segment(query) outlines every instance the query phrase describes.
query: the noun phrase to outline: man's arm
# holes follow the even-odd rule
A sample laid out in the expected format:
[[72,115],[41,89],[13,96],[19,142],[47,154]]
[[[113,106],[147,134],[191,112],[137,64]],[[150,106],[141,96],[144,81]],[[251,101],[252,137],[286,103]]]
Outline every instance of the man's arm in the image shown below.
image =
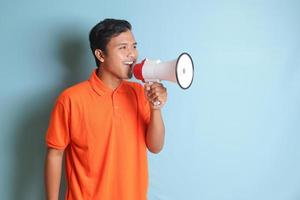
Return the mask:
[[[161,112],[161,109],[166,102],[167,98],[167,91],[165,87],[160,83],[154,83],[150,85],[149,84],[145,84],[145,93],[146,97],[149,102],[151,110],[150,119],[150,121],[147,129],[146,140],[147,148],[153,153],[159,153],[162,149],[164,144],[165,130],[164,124]],[[159,105],[156,105],[157,102],[159,102]]]
[[49,200],[58,200],[59,196],[59,193],[62,170],[62,163],[64,151],[51,148],[48,148],[45,163],[45,179],[46,199]]

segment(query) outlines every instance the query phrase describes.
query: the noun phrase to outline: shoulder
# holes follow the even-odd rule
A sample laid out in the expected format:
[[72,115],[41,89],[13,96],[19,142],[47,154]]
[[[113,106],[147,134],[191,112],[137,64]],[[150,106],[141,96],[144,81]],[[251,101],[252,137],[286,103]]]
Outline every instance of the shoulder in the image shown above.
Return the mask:
[[125,86],[128,88],[130,88],[138,92],[144,91],[142,90],[144,89],[143,86],[139,83],[128,81],[124,81]]
[[84,96],[89,90],[90,86],[89,81],[84,81],[79,83],[78,83],[70,87],[69,87],[62,91],[58,97],[57,101],[62,103],[64,104],[79,98],[82,96]]
[[146,101],[145,97],[144,86],[142,84],[134,82],[126,81],[125,84],[127,88],[125,89],[128,91],[132,91],[136,96],[138,100],[142,102]]

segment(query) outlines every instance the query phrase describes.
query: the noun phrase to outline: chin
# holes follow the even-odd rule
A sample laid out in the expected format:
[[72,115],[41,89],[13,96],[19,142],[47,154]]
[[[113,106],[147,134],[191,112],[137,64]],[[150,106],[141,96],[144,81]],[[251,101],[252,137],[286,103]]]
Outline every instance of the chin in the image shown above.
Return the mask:
[[128,72],[127,78],[130,79],[134,76],[133,75],[131,71],[129,74]]

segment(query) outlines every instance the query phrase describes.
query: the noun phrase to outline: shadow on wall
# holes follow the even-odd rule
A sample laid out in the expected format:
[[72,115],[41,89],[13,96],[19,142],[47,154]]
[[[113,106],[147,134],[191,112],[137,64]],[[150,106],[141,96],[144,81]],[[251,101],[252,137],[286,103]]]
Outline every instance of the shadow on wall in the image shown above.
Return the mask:
[[[74,25],[69,29],[64,27],[61,29],[62,33],[56,34],[55,39],[49,38],[57,44],[57,48],[54,52],[54,58],[61,62],[61,67],[57,68],[58,77],[63,77],[63,80],[54,80],[55,88],[43,88],[42,93],[36,94],[33,96],[28,96],[21,100],[23,110],[19,110],[21,119],[17,125],[15,150],[14,165],[13,187],[11,196],[13,200],[21,199],[24,200],[38,200],[45,199],[44,186],[44,163],[46,150],[45,137],[51,112],[56,99],[59,94],[63,89],[88,78],[92,69],[87,67],[92,62],[88,62],[86,58],[93,59],[88,48],[88,39],[87,32],[74,30]],[[63,199],[66,185],[63,177],[60,195],[60,199]],[[46,72],[52,69],[46,69],[45,72]],[[64,30],[70,30],[68,33]],[[53,52],[45,52],[50,54]],[[42,63],[46,61],[41,61]]]

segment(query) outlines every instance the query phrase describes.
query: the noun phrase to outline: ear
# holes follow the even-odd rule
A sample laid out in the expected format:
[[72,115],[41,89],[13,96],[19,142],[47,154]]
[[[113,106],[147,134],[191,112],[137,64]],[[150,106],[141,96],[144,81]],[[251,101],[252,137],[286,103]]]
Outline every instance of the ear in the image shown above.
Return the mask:
[[104,62],[104,54],[102,50],[98,49],[97,48],[94,52],[95,55],[100,62]]

